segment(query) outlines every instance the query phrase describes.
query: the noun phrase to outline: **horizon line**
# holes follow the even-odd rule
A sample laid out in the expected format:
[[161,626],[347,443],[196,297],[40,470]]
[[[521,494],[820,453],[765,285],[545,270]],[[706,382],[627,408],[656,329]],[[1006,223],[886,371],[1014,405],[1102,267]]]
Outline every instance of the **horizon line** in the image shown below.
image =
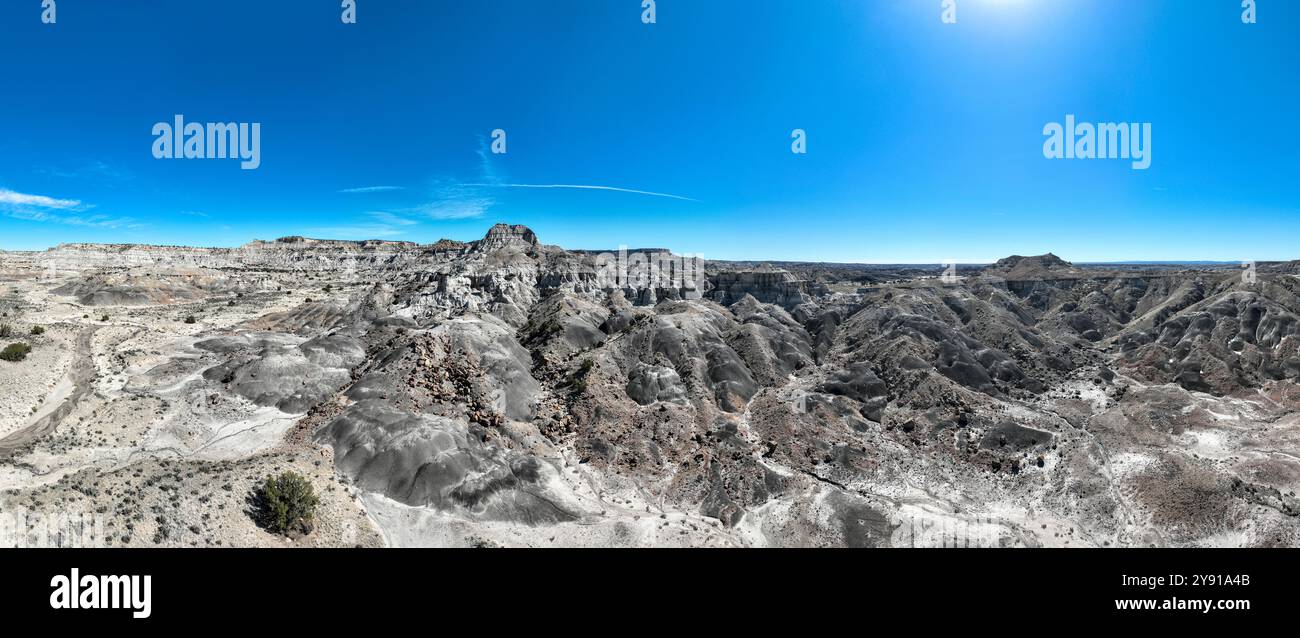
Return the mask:
[[[0,245],[0,253],[37,253],[48,252],[66,245],[105,246],[129,246],[171,248],[191,248],[205,250],[235,249],[256,242],[274,243],[287,237],[301,237],[310,241],[348,243],[376,243],[409,244],[420,247],[431,246],[441,241],[454,241],[469,243],[480,240],[457,240],[445,237],[435,241],[424,243],[420,241],[376,238],[366,239],[345,239],[289,234],[271,239],[254,238],[239,244],[227,245],[205,245],[128,242],[82,242],[76,241],[62,242],[42,248],[28,249],[11,249]],[[705,261],[724,262],[742,262],[786,264],[817,264],[883,266],[928,266],[950,264],[961,266],[989,266],[1004,258],[980,260],[886,261],[838,261],[821,259],[769,258],[737,258],[717,259],[704,256]],[[1102,259],[1064,260],[1076,266],[1117,265],[1212,265],[1254,263],[1285,263],[1300,260],[1300,258],[1286,259],[1178,259]],[[539,245],[554,246],[570,252],[618,252],[619,248],[590,248],[568,247],[557,244],[548,244],[539,240]],[[672,248],[640,246],[635,248],[627,248],[629,252],[656,250],[678,254]],[[1033,257],[1042,255],[1015,254],[1006,256]]]

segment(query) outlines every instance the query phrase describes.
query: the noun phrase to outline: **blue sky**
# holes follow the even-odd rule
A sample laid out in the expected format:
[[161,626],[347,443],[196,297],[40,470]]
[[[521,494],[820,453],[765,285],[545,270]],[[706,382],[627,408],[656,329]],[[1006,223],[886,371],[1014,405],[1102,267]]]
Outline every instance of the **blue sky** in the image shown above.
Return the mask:
[[[572,248],[660,246],[713,258],[877,262],[979,261],[1051,251],[1075,260],[1300,259],[1300,2],[1259,0],[1258,24],[1243,25],[1239,0],[957,0],[957,24],[941,22],[941,0],[659,0],[656,25],[642,25],[640,0],[358,0],[358,24],[343,25],[339,0],[57,1],[57,24],[41,24],[39,0],[8,0],[0,8],[0,63],[7,89],[0,103],[0,249],[40,249],[71,240],[229,246],[286,235],[404,240],[475,239],[496,221],[529,224],[545,242]],[[261,122],[261,167],[242,171],[237,160],[154,160],[152,126],[177,114],[190,122]],[[1042,127],[1069,114],[1088,122],[1150,122],[1153,162],[1144,172],[1121,160],[1047,160]],[[791,153],[791,130],[807,130],[808,154]],[[489,153],[491,131],[507,132],[508,154]],[[590,188],[523,188],[511,185],[609,187],[676,197]]]

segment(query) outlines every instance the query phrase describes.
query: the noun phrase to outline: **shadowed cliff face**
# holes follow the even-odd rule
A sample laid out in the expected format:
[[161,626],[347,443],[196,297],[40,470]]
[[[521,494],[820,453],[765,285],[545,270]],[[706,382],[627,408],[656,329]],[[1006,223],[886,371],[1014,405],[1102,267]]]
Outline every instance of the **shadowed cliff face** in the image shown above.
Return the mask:
[[[952,282],[904,268],[793,264],[778,268],[710,262],[704,290],[656,283],[644,290],[604,275],[597,254],[543,245],[527,227],[497,225],[481,241],[465,243],[318,242],[301,238],[258,243],[246,252],[185,249],[174,255],[189,268],[224,268],[217,279],[189,278],[181,291],[165,252],[132,249],[157,261],[109,269],[93,245],[55,250],[64,261],[83,253],[89,278],[59,291],[87,305],[270,294],[279,281],[321,276],[335,291],[213,330],[194,346],[201,352],[203,392],[225,393],[308,418],[311,440],[332,449],[338,473],[366,491],[488,534],[514,524],[532,529],[614,529],[598,543],[663,544],[656,521],[681,522],[685,543],[872,546],[950,544],[998,545],[1297,544],[1300,452],[1295,381],[1300,374],[1300,285],[1288,274],[1262,274],[1256,283],[1216,270],[1104,270],[1073,265],[1052,255],[1007,258]],[[384,509],[385,525],[415,525]]]

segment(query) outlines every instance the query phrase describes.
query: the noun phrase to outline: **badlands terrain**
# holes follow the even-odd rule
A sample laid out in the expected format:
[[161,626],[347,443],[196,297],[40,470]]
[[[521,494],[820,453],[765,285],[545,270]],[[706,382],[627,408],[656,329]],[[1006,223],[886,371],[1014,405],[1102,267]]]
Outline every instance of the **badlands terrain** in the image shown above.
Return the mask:
[[[946,274],[941,267],[692,262],[658,250],[632,250],[611,278],[609,256],[545,245],[526,227],[497,225],[479,242],[330,242],[293,237],[228,249],[116,245],[63,245],[45,252],[0,252],[0,347],[22,341],[33,349],[22,362],[0,361],[0,510],[4,545],[74,545],[86,540],[36,532],[37,523],[77,512],[95,519],[96,543],[111,546],[846,546],[853,547],[1300,546],[1300,281],[1296,264],[1261,264],[1250,272],[1218,265],[1073,265],[1054,256],[1015,257]],[[289,469],[308,477],[322,499],[313,531],[289,539],[258,528],[249,512],[248,493],[267,475]]]

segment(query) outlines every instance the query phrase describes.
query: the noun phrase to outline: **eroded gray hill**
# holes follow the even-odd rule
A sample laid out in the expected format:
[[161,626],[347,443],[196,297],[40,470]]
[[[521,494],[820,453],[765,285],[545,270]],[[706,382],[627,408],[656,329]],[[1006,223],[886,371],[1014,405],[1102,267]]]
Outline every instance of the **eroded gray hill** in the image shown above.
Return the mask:
[[527,227],[497,225],[479,242],[324,242],[295,237],[228,250],[116,247],[64,246],[45,255],[86,271],[54,292],[90,308],[202,302],[219,308],[280,298],[308,278],[319,291],[286,305],[203,328],[184,354],[138,374],[129,385],[140,398],[179,392],[215,406],[228,399],[279,411],[296,423],[273,445],[328,447],[337,473],[363,493],[363,503],[390,544],[454,544],[485,538],[496,544],[961,545],[1300,545],[1300,428],[1296,426],[1300,369],[1300,281],[1286,272],[1261,272],[1256,282],[1224,269],[1106,269],[1073,265],[1053,255],[1008,258],[952,281],[913,267],[707,263],[701,272],[664,250],[643,251],[653,276],[610,274],[608,255],[545,246]]

